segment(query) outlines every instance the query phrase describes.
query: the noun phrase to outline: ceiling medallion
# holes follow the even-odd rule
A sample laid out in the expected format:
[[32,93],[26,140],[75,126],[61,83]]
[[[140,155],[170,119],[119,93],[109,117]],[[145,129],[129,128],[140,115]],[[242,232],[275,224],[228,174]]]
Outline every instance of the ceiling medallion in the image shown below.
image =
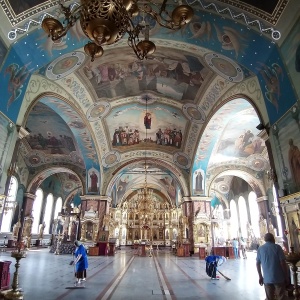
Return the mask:
[[89,121],[95,121],[99,120],[107,115],[110,109],[110,105],[109,103],[105,101],[100,101],[102,102],[93,103],[95,104],[91,105],[86,114]]
[[[52,17],[46,17],[42,22],[42,27],[47,34],[55,41],[65,36],[70,28],[79,20],[83,32],[90,41],[84,47],[85,53],[90,56],[92,61],[96,58],[103,55],[103,45],[110,45],[118,42],[127,32],[128,36],[128,44],[133,50],[137,57],[142,60],[155,51],[156,47],[154,43],[149,40],[149,31],[150,25],[146,23],[145,18],[141,23],[135,24],[134,19],[139,13],[146,14],[156,21],[161,26],[173,30],[179,29],[183,26],[190,22],[194,14],[193,9],[188,5],[179,4],[171,13],[166,10],[167,0],[164,0],[160,7],[148,0],[146,0],[146,4],[138,5],[136,0],[81,0],[79,6],[71,5],[67,7],[60,3],[61,9],[65,17],[63,23]],[[144,35],[144,40],[140,40],[140,35]]]
[[256,171],[262,171],[266,169],[268,164],[264,157],[257,155],[253,154],[255,155],[250,155],[247,159],[247,163],[248,167]]
[[183,112],[188,119],[198,124],[202,124],[205,122],[206,118],[206,116],[204,112],[201,108],[194,104],[190,103],[187,103],[183,105]]
[[214,53],[210,53],[205,56],[205,59],[208,64],[210,68],[222,77],[231,82],[235,82],[236,83],[240,82],[244,79],[244,75],[242,70],[240,66],[235,62],[227,57],[226,56]]
[[191,160],[190,159],[185,153],[181,152],[176,152],[173,158],[174,162],[177,166],[181,168],[186,169],[190,168],[191,164]]
[[228,193],[230,189],[228,183],[224,182],[219,182],[216,187],[216,189],[219,193],[223,194],[227,194]]
[[120,162],[120,157],[121,159],[119,152],[115,151],[112,151],[105,154],[102,160],[102,164],[104,166],[102,167],[109,168],[115,165],[119,162]]
[[57,80],[67,76],[68,75],[72,73],[78,68],[79,68],[84,61],[85,57],[84,53],[82,52],[73,52],[60,56],[51,63],[47,68],[45,74],[50,80]]

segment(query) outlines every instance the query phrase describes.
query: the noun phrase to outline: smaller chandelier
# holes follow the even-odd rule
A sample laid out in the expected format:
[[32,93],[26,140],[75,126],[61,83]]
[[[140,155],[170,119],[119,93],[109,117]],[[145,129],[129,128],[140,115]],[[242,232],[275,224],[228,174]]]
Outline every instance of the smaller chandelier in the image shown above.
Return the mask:
[[147,183],[146,182],[144,188],[140,189],[138,192],[138,196],[137,200],[138,202],[137,207],[138,205],[138,210],[143,219],[148,218],[153,214],[154,210],[153,191],[153,190],[148,188],[147,185]]
[[[42,22],[42,27],[47,34],[55,41],[65,36],[70,28],[79,20],[82,29],[84,33],[90,41],[84,47],[85,52],[92,60],[103,55],[103,45],[110,45],[118,42],[127,32],[128,36],[128,43],[140,60],[155,52],[156,48],[155,44],[149,40],[149,25],[144,21],[138,24],[134,23],[133,18],[137,16],[140,12],[148,15],[153,19],[161,26],[175,31],[190,22],[194,14],[192,8],[188,5],[179,4],[170,14],[166,9],[167,0],[164,0],[159,9],[157,4],[146,0],[147,4],[137,5],[137,0],[81,0],[81,4],[76,6],[74,4],[67,7],[60,3],[61,9],[65,17],[63,23],[56,19],[51,17],[46,17]],[[144,40],[140,40],[140,34],[144,34]]]

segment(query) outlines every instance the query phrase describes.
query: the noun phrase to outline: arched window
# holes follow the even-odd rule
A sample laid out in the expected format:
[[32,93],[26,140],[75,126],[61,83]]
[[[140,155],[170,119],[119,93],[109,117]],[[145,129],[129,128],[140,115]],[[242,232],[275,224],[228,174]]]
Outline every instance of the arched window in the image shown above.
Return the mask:
[[255,236],[256,237],[260,237],[259,222],[259,211],[257,201],[257,197],[255,193],[254,192],[250,192],[249,195],[249,204],[251,223],[253,232]]
[[231,200],[230,203],[231,218],[230,221],[231,228],[230,232],[231,234],[231,238],[235,238],[238,237],[238,227],[239,229],[238,222],[238,217],[236,204],[234,200]]
[[32,233],[39,233],[39,228],[41,211],[43,199],[43,191],[40,189],[38,189],[35,194],[36,196],[33,205],[33,212],[32,212],[34,220],[33,221],[32,229]]
[[18,186],[18,182],[16,178],[12,176],[10,181],[8,193],[5,202],[5,204],[3,212],[4,212],[1,227],[1,232],[10,232],[11,230],[11,225],[12,219],[16,205],[16,198]]
[[62,199],[63,198],[59,197],[56,202],[55,210],[54,215],[54,219],[57,219],[58,218],[58,214],[61,212],[62,208]]
[[248,237],[247,230],[248,217],[247,210],[246,202],[244,198],[244,197],[240,196],[238,201],[239,211],[240,222],[241,234],[242,237],[246,238]]
[[52,212],[53,204],[54,199],[52,194],[50,194],[47,196],[45,212],[44,217],[45,226],[44,233],[49,234],[50,232],[50,225]]

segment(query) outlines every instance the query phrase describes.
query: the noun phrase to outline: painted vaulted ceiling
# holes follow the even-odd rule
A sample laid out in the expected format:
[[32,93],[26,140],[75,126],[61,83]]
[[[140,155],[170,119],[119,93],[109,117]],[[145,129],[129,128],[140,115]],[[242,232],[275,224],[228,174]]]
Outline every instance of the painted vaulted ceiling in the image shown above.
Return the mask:
[[[2,62],[1,77],[1,112],[14,123],[27,129],[30,134],[21,144],[18,160],[21,182],[32,190],[47,178],[58,173],[66,198],[77,193],[112,196],[114,205],[143,185],[146,179],[159,196],[164,195],[173,205],[178,205],[182,196],[209,196],[214,190],[223,195],[229,192],[231,179],[235,175],[254,181],[250,184],[260,193],[264,192],[259,183],[260,174],[269,168],[266,147],[256,127],[260,123],[270,126],[288,110],[300,94],[300,88],[290,81],[290,70],[283,55],[289,55],[299,41],[296,37],[286,52],[281,52],[282,44],[291,28],[287,26],[286,16],[299,8],[299,2],[280,0],[268,3],[249,0],[239,1],[188,1],[196,11],[192,22],[176,32],[161,28],[157,23],[146,16],[139,16],[137,22],[145,18],[151,25],[150,38],[156,43],[157,51],[143,61],[138,60],[124,38],[116,44],[104,48],[105,54],[93,62],[84,54],[83,47],[87,41],[78,23],[72,27],[67,36],[54,43],[39,26],[45,12],[60,18],[57,1],[12,1],[6,0],[1,2],[3,20],[0,58]],[[237,173],[228,172],[229,167]]]

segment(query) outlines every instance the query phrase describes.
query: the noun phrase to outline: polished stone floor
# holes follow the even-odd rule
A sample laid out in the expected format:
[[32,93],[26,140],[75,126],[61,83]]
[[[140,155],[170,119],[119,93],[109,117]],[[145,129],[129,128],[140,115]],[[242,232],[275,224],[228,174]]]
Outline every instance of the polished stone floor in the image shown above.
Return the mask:
[[[220,276],[219,280],[210,280],[205,271],[205,262],[196,256],[183,258],[174,256],[169,249],[154,251],[154,257],[139,257],[129,248],[125,248],[116,252],[115,256],[90,256],[87,280],[84,289],[66,289],[74,285],[74,269],[69,264],[72,259],[72,255],[56,255],[49,253],[49,249],[27,251],[27,257],[20,261],[19,286],[24,290],[24,300],[57,300],[80,299],[97,300],[104,299],[121,300],[151,299],[155,300],[166,299],[241,300],[265,300],[264,289],[258,283],[258,277],[255,264],[256,253],[248,252],[248,259],[228,260],[220,267],[220,271],[232,279],[230,281]],[[15,260],[11,257],[9,252],[1,252],[0,261],[10,260],[14,263],[10,264],[11,282],[15,268]]]

